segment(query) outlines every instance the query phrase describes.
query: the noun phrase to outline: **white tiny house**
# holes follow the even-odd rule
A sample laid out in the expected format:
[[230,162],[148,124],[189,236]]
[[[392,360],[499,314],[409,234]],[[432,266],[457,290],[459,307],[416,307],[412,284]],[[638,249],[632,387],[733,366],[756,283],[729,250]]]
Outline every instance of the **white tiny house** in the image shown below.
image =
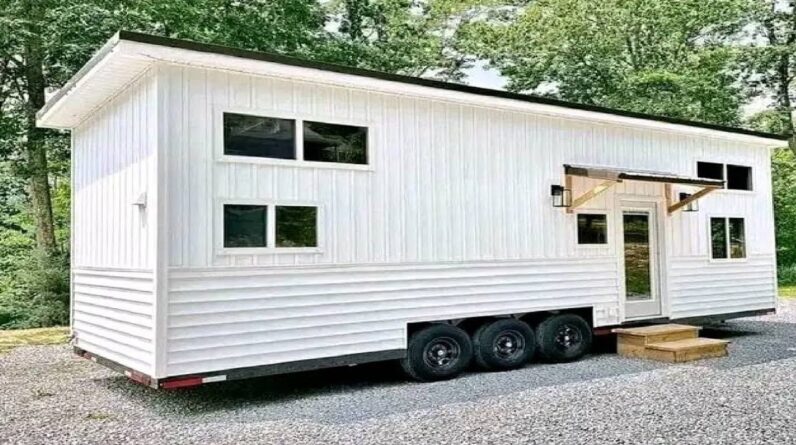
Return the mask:
[[776,308],[776,267],[769,151],[783,144],[780,136],[574,104],[548,99],[310,62],[284,57],[121,31],[39,112],[39,126],[72,131],[72,326],[77,352],[122,370],[135,379],[158,388],[389,359],[401,359],[408,372],[423,381],[450,377],[462,371],[472,355],[483,368],[519,367],[537,351],[552,360],[574,360],[588,350],[592,329],[635,323],[710,317],[721,319],[770,312]]

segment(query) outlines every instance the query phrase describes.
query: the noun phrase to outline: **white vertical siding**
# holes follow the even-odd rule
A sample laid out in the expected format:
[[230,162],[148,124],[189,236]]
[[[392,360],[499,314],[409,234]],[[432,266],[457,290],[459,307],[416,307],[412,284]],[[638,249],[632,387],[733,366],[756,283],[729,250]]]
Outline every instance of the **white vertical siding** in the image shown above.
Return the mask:
[[[172,223],[168,262],[171,267],[262,266],[308,264],[354,264],[494,260],[517,258],[562,258],[579,255],[572,228],[574,218],[549,205],[549,184],[562,183],[563,163],[614,166],[694,175],[697,159],[754,166],[756,191],[752,193],[720,191],[701,201],[703,211],[694,215],[675,214],[670,220],[667,243],[673,256],[704,255],[706,231],[695,228],[710,213],[729,211],[748,218],[751,253],[774,253],[767,151],[756,146],[701,137],[581,122],[425,99],[194,68],[170,67],[163,70],[169,122],[164,142],[172,159],[168,191],[171,203],[169,219]],[[222,159],[220,114],[223,109],[246,110],[267,115],[269,110],[312,119],[352,120],[367,124],[371,133],[371,169],[313,168],[297,165],[271,165],[261,162],[230,162]],[[281,202],[315,202],[324,207],[323,254],[218,255],[213,246],[219,233],[211,225],[218,199],[256,199]],[[663,185],[627,181],[588,204],[592,208],[610,209],[616,195],[663,197]],[[577,184],[576,194],[597,183],[582,179]],[[674,195],[689,189],[675,186]]]
[[[157,215],[155,209],[157,200],[156,147],[157,143],[156,108],[157,101],[156,76],[148,73],[99,109],[86,121],[73,131],[73,166],[72,267],[73,307],[72,326],[78,347],[141,372],[152,374],[154,369],[154,323],[155,291],[153,273],[156,251]],[[132,204],[146,193],[147,208],[142,210]]]
[[154,76],[146,76],[98,110],[91,118],[73,131],[73,157],[74,217],[72,231],[74,246],[72,261],[75,267],[142,269],[152,268],[154,257],[151,240],[154,236],[156,225],[150,208],[142,212],[133,203],[145,192],[149,200],[153,200],[156,184],[154,165],[155,140],[150,118],[155,114],[156,93]]

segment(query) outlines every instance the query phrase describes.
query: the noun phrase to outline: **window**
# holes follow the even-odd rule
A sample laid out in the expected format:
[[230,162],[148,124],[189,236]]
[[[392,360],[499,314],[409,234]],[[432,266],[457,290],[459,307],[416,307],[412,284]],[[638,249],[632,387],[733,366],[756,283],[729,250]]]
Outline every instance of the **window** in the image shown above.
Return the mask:
[[285,159],[295,159],[295,124],[294,120],[226,113],[223,115],[224,135],[224,154],[229,155],[272,158]]
[[743,190],[752,190],[752,180],[751,167],[734,165],[727,164],[726,169],[727,167],[727,181],[726,186],[728,189]]
[[[232,113],[223,113],[224,136],[223,149],[225,155],[333,163],[356,164],[367,164],[367,149],[368,129],[365,127],[288,119]],[[296,129],[301,128],[303,139],[303,147],[297,147]]]
[[697,176],[700,178],[713,179],[720,180],[724,180],[724,165],[719,163],[703,162],[697,162]]
[[746,257],[745,234],[745,226],[743,218],[722,218],[710,218],[711,238],[711,257],[714,259],[738,259]]
[[578,244],[607,244],[607,216],[603,214],[577,214]]
[[303,154],[305,160],[311,161],[359,164],[367,164],[367,129],[362,127],[306,121],[303,124],[303,137],[304,141]]
[[722,180],[726,180],[725,189],[753,191],[752,184],[752,168],[747,166],[706,162],[697,162],[697,176],[702,178]]
[[317,207],[307,206],[277,206],[225,204],[223,208],[223,248],[301,248],[318,246],[317,231]]
[[295,206],[276,206],[276,247],[317,247],[317,207]]
[[266,247],[267,231],[266,233],[267,215],[267,207],[256,205],[224,205],[224,247],[232,248],[247,247]]

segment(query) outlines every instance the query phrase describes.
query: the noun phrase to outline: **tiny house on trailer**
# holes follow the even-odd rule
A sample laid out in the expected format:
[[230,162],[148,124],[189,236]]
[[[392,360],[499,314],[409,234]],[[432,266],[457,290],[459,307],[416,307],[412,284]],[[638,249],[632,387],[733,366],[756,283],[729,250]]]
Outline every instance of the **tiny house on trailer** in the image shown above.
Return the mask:
[[486,369],[519,368],[534,355],[562,361],[576,359],[588,351],[593,330],[632,323],[712,317],[720,319],[771,312],[776,308],[775,249],[769,152],[783,142],[776,135],[569,103],[549,99],[306,61],[292,58],[121,31],[38,113],[39,126],[72,131],[72,327],[76,352],[117,369],[152,387],[170,387],[399,358],[409,374],[423,381],[454,377],[473,360]]

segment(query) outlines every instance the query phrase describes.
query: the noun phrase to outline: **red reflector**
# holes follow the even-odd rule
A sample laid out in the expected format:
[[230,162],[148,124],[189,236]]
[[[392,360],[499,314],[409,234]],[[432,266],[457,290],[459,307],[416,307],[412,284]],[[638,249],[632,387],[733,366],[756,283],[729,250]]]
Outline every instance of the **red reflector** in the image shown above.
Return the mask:
[[202,385],[203,381],[202,377],[189,377],[183,379],[171,380],[161,383],[161,388],[168,389],[182,388],[186,387],[197,386]]

